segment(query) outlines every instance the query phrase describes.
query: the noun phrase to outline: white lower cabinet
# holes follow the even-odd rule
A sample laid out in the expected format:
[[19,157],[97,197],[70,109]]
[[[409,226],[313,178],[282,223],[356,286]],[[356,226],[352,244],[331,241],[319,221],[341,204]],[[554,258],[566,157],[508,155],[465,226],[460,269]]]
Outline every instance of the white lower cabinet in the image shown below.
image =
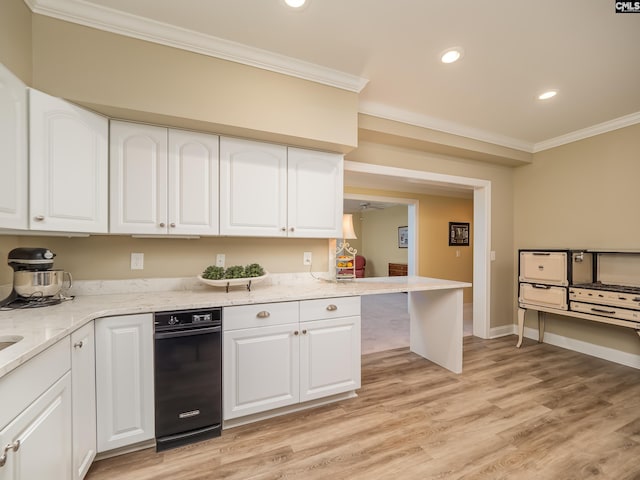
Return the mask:
[[297,323],[229,331],[224,333],[224,390],[224,418],[229,419],[299,403],[299,340],[294,334],[298,327]]
[[360,316],[351,316],[343,318],[305,322],[301,322],[300,351],[300,402],[307,401],[360,388],[361,384],[360,359],[361,354],[360,333]]
[[[0,414],[0,436],[0,480],[31,480],[36,479],[59,480],[68,480],[72,478],[72,430],[71,379],[69,355],[69,341],[67,337],[23,365],[0,380],[0,394],[3,410]],[[7,417],[13,419],[6,423]]]
[[71,367],[73,434],[73,480],[81,480],[87,473],[96,455],[96,421],[95,360],[94,321],[88,324],[71,334]]
[[[354,390],[360,388],[360,297],[347,297],[318,300],[251,305],[225,308],[223,313],[224,345],[224,400],[223,404],[224,420],[228,420]],[[325,308],[325,319],[315,319],[323,314],[321,308]]]
[[96,350],[97,436],[97,451],[102,452],[153,439],[155,435],[154,428],[154,387],[153,364],[153,314],[148,314],[131,315],[101,318],[96,320],[95,328]]

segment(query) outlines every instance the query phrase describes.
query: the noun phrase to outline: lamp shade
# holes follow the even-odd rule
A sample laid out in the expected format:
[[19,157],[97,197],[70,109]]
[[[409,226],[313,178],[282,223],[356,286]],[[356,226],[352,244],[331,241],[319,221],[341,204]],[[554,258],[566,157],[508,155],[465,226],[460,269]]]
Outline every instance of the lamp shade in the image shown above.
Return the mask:
[[343,214],[342,231],[343,232],[342,237],[344,239],[357,239],[354,229],[353,224],[353,219],[352,214]]

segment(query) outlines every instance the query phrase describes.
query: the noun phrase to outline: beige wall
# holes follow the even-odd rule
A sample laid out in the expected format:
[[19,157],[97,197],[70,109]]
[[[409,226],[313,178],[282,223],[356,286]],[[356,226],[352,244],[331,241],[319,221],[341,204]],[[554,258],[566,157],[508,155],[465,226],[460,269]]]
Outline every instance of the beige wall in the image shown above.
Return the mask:
[[182,127],[340,151],[350,150],[357,145],[357,122],[358,94],[308,81],[232,62],[106,32],[38,15],[33,15],[33,86],[50,94],[88,105],[112,116]]
[[32,77],[32,38],[31,13],[23,0],[0,0],[0,62],[10,70],[24,82],[30,85]]
[[407,226],[407,206],[397,206],[380,210],[367,210],[359,213],[360,225],[361,249],[359,253],[366,257],[367,261],[365,272],[367,277],[388,276],[388,263],[407,263],[408,249],[398,247],[397,232],[398,226]]
[[[533,164],[516,169],[514,174],[515,236],[514,260],[517,248],[554,248],[640,249],[640,189],[637,184],[640,177],[640,125],[635,125],[534,154]],[[640,343],[633,330],[563,317],[552,316],[546,327],[547,331],[580,340],[622,350],[640,355]],[[533,323],[534,314],[528,314],[527,326],[538,326]],[[515,283],[516,273],[515,268],[512,274]]]
[[[496,252],[496,260],[490,263],[491,272],[490,299],[491,314],[490,323],[491,328],[514,323],[515,318],[514,305],[515,290],[514,285],[513,204],[513,177],[514,169],[510,167],[433,154],[402,147],[366,142],[361,142],[358,149],[348,154],[345,158],[352,161],[410,169],[487,180],[491,182],[491,242],[490,249]],[[471,281],[471,278],[453,278],[449,269],[437,275],[428,270],[419,270],[422,275],[441,276],[457,280]],[[461,255],[472,255],[472,248],[461,248]],[[447,249],[455,255],[455,248]],[[471,212],[469,223],[473,223]],[[465,221],[462,217],[454,221]]]
[[[56,254],[54,268],[68,270],[78,280],[147,278],[195,276],[203,271],[208,265],[215,264],[216,254],[221,253],[226,254],[226,266],[259,263],[271,273],[308,272],[310,267],[303,265],[303,252],[310,251],[313,256],[313,271],[328,271],[328,239],[289,239],[210,237],[190,240],[161,238],[153,239],[134,238],[126,236],[94,236],[86,238],[11,236],[0,236],[0,283],[10,283],[12,270],[6,265],[7,252],[16,247],[48,247]],[[130,256],[132,252],[145,254],[143,270],[130,270]]]
[[[473,231],[473,201],[469,199],[393,191],[386,191],[346,186],[344,192],[356,194],[412,199],[418,202],[418,274],[424,276],[468,282],[473,282],[473,247],[472,238],[469,247],[448,247],[448,222],[453,221],[470,223],[471,235]],[[388,224],[383,227],[387,235],[383,241],[375,240],[376,244],[385,245],[395,245],[395,250],[405,250],[397,248],[397,225]],[[360,246],[366,257],[369,248],[367,239],[372,235],[367,232],[366,220],[355,230],[360,235],[358,228],[365,231],[362,235],[364,240]],[[464,292],[464,303],[473,302],[473,288],[466,288]],[[386,275],[387,263],[392,260],[383,260],[383,264],[376,269],[375,275]],[[406,207],[403,207],[405,224],[407,218]],[[371,272],[367,272],[367,276],[374,276]],[[455,255],[459,249],[460,257]],[[407,261],[405,252],[403,260]],[[391,229],[395,229],[395,233],[390,232]],[[376,231],[376,235],[383,235]]]

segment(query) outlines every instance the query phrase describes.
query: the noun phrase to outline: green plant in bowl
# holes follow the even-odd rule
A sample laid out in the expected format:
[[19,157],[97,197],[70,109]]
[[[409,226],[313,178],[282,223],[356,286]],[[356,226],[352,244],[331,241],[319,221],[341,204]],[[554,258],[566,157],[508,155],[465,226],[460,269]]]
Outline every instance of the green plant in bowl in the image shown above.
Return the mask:
[[245,276],[245,268],[242,266],[238,265],[234,265],[227,268],[224,275],[224,278],[229,279],[244,278]]
[[210,280],[219,280],[225,278],[225,269],[222,267],[211,265],[206,268],[202,274],[202,278]]
[[244,269],[245,271],[245,277],[259,277],[264,275],[265,273],[263,267],[256,263],[255,263],[247,265]]

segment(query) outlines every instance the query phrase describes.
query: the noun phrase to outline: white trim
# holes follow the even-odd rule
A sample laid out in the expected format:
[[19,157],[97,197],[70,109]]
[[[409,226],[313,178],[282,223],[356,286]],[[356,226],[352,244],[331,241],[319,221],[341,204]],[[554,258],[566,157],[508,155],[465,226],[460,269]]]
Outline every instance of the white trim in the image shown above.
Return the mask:
[[[510,335],[517,334],[517,326],[513,324],[506,325],[492,328],[490,330],[489,338],[492,339]],[[515,348],[515,341],[514,346]]]
[[[544,343],[556,346],[592,356],[634,368],[640,369],[640,355],[625,352],[615,349],[575,339],[552,333],[544,332]],[[538,330],[534,328],[524,327],[524,337],[538,341]],[[526,346],[521,348],[526,349]]]
[[77,0],[24,0],[34,13],[43,15],[113,33],[189,51],[291,76],[358,93],[367,85],[368,79],[272,52],[145,18]]
[[640,112],[636,112],[631,114],[576,131],[544,141],[536,143],[533,149],[533,153],[535,153],[584,139],[636,124],[640,122]]
[[491,272],[490,256],[491,238],[491,182],[487,180],[443,174],[362,163],[350,161],[344,161],[344,171],[402,178],[414,182],[434,183],[445,186],[450,185],[458,187],[465,187],[474,190],[474,199],[473,292],[473,335],[483,338],[489,338],[490,330],[490,294]]
[[359,111],[360,113],[403,123],[446,133],[489,143],[530,153],[533,152],[534,144],[515,138],[501,135],[430,116],[404,110],[373,102],[361,101],[359,105]]

